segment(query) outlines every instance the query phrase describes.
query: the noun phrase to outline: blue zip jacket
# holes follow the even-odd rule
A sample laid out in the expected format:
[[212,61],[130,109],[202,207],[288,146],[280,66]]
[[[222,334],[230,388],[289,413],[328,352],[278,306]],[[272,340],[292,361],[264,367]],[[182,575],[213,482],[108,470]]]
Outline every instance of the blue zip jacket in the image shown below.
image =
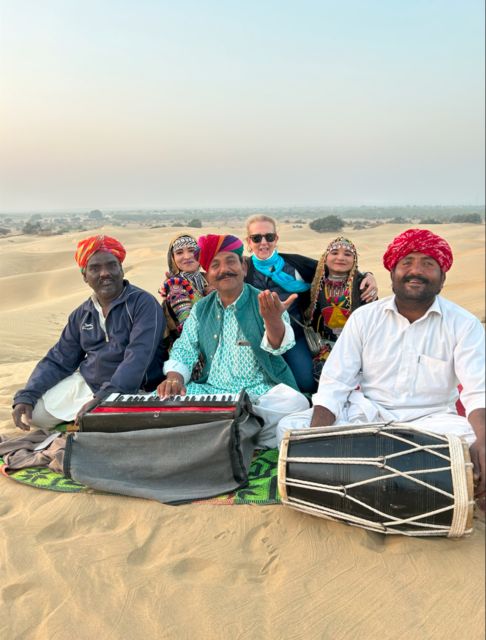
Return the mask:
[[124,280],[124,289],[120,296],[114,300],[105,319],[106,335],[100,324],[99,314],[90,298],[71,313],[59,340],[36,366],[29,379],[25,388],[15,393],[14,404],[25,403],[34,406],[37,400],[49,389],[78,369],[96,397],[101,400],[112,392],[135,393],[140,389],[153,390],[163,378],[162,368],[167,355],[162,343],[165,326],[165,318],[161,307],[154,296]]

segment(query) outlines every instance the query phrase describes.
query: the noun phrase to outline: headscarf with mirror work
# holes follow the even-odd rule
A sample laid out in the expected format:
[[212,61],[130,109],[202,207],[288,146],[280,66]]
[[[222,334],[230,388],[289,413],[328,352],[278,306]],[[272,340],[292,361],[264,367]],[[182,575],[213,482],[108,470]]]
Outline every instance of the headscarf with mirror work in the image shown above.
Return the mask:
[[187,247],[193,249],[196,254],[198,247],[196,239],[188,234],[179,234],[171,241],[168,248],[167,259],[168,269],[170,277],[179,276],[188,280],[197,291],[202,295],[207,284],[206,280],[199,269],[194,272],[184,272],[180,270],[176,264],[174,257],[174,252],[179,249]]
[[339,236],[330,242],[321,257],[316,268],[316,272],[311,285],[310,304],[305,313],[306,318],[309,322],[312,318],[317,305],[319,294],[325,284],[325,280],[329,277],[329,271],[326,264],[329,253],[334,250],[341,248],[347,249],[353,253],[354,257],[353,264],[348,274],[346,281],[346,288],[348,292],[348,298],[346,306],[351,308],[352,300],[352,286],[354,277],[358,269],[358,254],[355,245],[348,239],[343,236]]

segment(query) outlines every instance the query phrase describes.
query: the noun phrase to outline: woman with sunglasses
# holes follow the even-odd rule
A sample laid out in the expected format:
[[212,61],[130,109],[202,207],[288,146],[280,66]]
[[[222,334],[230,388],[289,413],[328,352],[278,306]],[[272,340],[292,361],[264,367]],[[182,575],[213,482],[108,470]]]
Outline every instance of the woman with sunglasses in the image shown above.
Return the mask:
[[[304,313],[310,303],[310,286],[314,278],[318,261],[298,254],[278,253],[277,248],[278,237],[275,218],[264,215],[254,215],[247,219],[246,224],[248,250],[252,254],[248,261],[248,271],[245,280],[258,289],[275,291],[281,299],[286,299],[290,293],[298,293],[298,298],[288,310],[295,335],[296,345],[283,355],[293,373],[300,390],[305,393],[313,393],[318,387],[313,375],[313,360],[301,325],[304,321]],[[362,283],[362,298],[366,301],[374,300],[375,294],[371,292],[377,289],[375,280],[372,274],[367,274]]]

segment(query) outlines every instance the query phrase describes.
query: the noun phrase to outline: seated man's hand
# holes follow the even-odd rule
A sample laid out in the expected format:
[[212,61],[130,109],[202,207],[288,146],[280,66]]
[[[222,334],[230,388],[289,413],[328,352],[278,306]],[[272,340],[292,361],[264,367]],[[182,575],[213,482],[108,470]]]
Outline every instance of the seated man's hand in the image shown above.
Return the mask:
[[320,405],[314,405],[312,417],[310,426],[311,428],[315,427],[332,426],[336,419],[335,415],[331,411],[325,407]]
[[378,295],[378,289],[376,280],[373,274],[367,273],[363,279],[360,285],[361,296],[361,300],[366,303],[372,302],[377,299]]
[[273,292],[266,290],[258,294],[259,311],[263,319],[271,322],[281,317],[282,315],[298,297],[295,293],[290,295],[284,302],[280,300],[276,292]]
[[474,492],[474,496],[479,507],[484,511],[486,510],[486,431],[485,423],[486,419],[486,412],[484,408],[479,408],[472,411],[468,416],[469,422],[473,428],[477,438],[470,448],[470,456],[473,464]]
[[19,403],[14,406],[12,413],[12,417],[15,425],[19,428],[26,431],[30,430],[32,417],[33,407],[32,405],[24,403]]
[[75,418],[74,422],[77,426],[81,417],[100,402],[98,398],[93,398],[93,399],[84,404],[78,412]]
[[484,439],[480,442],[478,438],[471,446],[470,451],[471,461],[473,462],[474,494],[478,506],[484,511],[486,511],[486,459],[486,449]]
[[158,385],[157,389],[157,393],[160,398],[165,398],[170,396],[179,395],[186,395],[186,389],[184,385],[184,380],[182,375],[178,373],[174,372],[169,372],[166,379]]

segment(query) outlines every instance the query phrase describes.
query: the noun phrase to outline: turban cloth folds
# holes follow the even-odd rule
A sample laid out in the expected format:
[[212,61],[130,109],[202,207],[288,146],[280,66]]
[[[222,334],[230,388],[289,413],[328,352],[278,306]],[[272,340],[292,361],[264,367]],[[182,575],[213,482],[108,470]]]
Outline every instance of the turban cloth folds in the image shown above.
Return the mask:
[[120,242],[114,238],[104,235],[100,235],[87,238],[79,242],[75,254],[75,259],[81,270],[85,269],[89,260],[94,253],[101,251],[108,252],[114,255],[121,263],[124,261],[126,254],[126,250]]
[[243,251],[243,244],[241,240],[232,235],[221,235],[209,234],[205,236],[201,236],[198,240],[198,251],[196,252],[196,256],[200,264],[205,271],[207,271],[212,261],[217,254],[223,252],[233,252],[242,257]]
[[387,270],[392,271],[396,266],[398,262],[409,254],[415,252],[421,253],[429,256],[436,260],[443,272],[447,272],[451,267],[453,260],[453,256],[451,248],[446,240],[428,230],[414,229],[409,229],[396,237],[388,246],[383,258],[383,264]]

